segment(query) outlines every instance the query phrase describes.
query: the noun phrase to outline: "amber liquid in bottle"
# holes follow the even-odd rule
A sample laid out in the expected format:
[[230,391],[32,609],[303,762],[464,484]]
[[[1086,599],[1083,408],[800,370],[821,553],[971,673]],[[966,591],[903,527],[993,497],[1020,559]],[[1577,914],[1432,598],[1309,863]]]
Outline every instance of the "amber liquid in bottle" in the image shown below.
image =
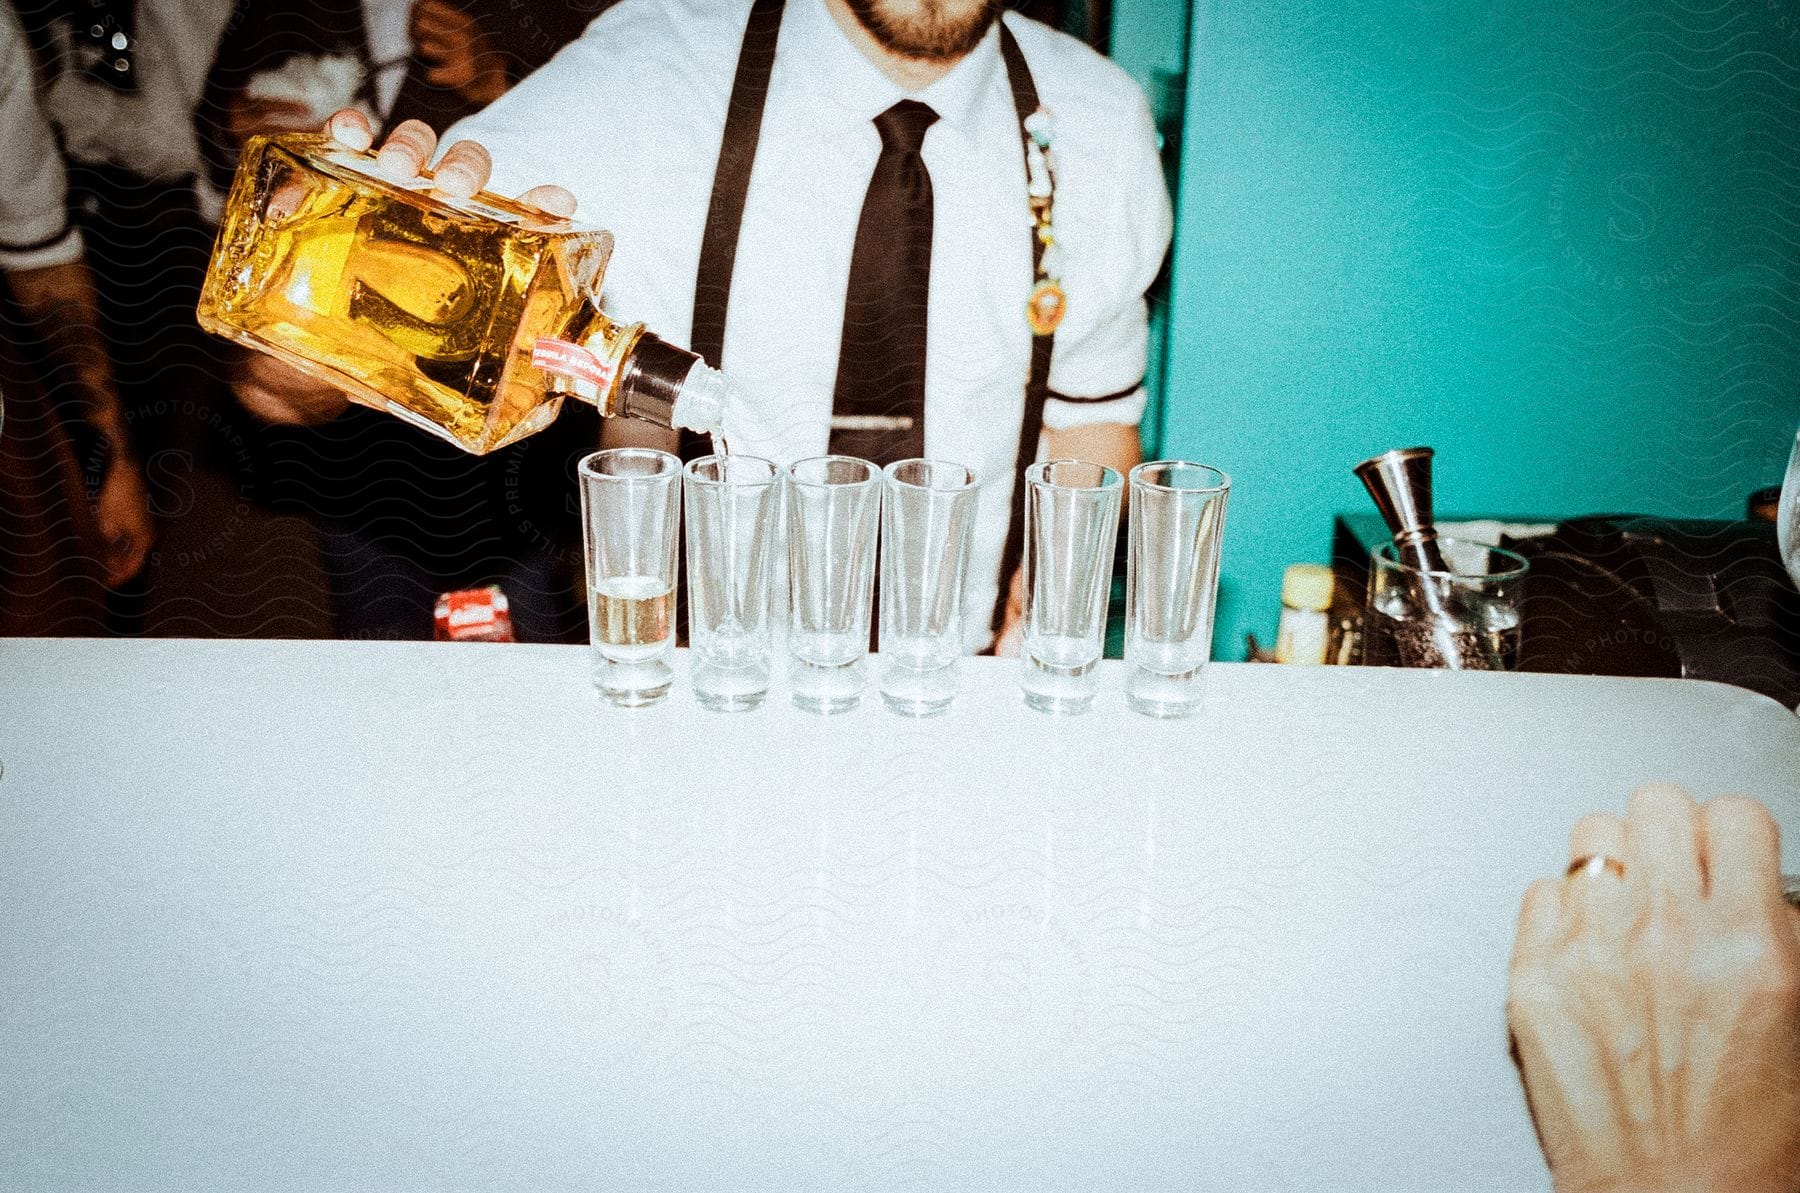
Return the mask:
[[[611,252],[612,237],[487,193],[462,201],[437,194],[425,180],[409,188],[374,176],[371,155],[339,148],[321,136],[256,138],[246,147],[227,207],[198,312],[202,327],[269,353],[346,391],[355,401],[394,413],[477,454],[492,451],[549,425],[567,394],[577,394],[610,414],[626,413],[665,421],[695,357],[602,315],[592,302]],[[547,340],[581,349],[587,380],[561,375],[533,354]],[[630,409],[632,383],[644,380],[639,354],[661,370],[653,400]]]

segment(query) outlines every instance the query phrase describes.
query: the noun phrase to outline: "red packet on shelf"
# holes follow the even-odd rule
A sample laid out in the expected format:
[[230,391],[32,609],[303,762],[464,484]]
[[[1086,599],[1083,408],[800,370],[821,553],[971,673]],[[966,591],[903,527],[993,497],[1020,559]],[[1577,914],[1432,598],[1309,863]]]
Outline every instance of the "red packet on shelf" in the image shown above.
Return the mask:
[[507,598],[498,585],[481,588],[456,591],[439,595],[435,613],[435,639],[442,641],[515,642]]

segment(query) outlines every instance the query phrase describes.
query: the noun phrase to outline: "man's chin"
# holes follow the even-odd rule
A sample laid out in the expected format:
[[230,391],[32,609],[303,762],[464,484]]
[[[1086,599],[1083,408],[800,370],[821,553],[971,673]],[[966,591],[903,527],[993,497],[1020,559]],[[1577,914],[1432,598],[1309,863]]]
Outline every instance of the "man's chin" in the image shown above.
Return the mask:
[[[964,16],[949,16],[939,11],[904,15],[893,12],[894,0],[844,0],[847,6],[865,30],[884,50],[904,58],[933,63],[952,63],[964,57],[978,45],[1000,13],[997,4],[986,3]],[[923,7],[935,10],[942,0],[923,0]]]

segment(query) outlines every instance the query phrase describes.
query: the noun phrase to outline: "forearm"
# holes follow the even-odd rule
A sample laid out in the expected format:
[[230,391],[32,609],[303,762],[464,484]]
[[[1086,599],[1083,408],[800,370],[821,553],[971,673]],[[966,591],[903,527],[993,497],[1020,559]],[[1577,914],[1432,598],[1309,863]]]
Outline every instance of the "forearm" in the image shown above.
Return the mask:
[[1142,461],[1143,456],[1138,427],[1119,423],[1101,423],[1046,431],[1047,459],[1078,459],[1100,464],[1116,469],[1123,475]]
[[105,344],[100,332],[97,297],[84,263],[78,260],[61,265],[5,272],[5,279],[25,322],[49,351],[52,366],[65,375],[54,388],[60,405],[73,409],[74,416],[99,434],[98,454],[81,462],[98,486],[90,495],[103,546],[100,555],[106,585],[119,586],[142,570],[155,534],[142,474],[134,459]]
[[54,361],[72,371],[81,394],[83,421],[105,434],[117,450],[124,451],[128,445],[122,408],[116,394],[109,358],[100,330],[98,299],[83,261],[35,269],[10,271],[4,277],[23,316],[39,337]]

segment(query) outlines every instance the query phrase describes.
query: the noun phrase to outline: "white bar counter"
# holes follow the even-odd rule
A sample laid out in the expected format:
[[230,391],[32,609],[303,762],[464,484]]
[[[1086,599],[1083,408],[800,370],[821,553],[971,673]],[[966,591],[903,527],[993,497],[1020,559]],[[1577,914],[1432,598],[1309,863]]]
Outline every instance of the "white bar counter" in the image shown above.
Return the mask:
[[1560,871],[1572,821],[1654,778],[1765,799],[1788,830],[1787,868],[1800,869],[1800,717],[1748,691],[1680,681],[1216,665],[1204,717],[1160,724],[1125,711],[1115,663],[1089,716],[1052,720],[1021,705],[1015,661],[969,660],[951,713],[916,723],[888,714],[873,691],[858,712],[827,720],[792,710],[780,683],[766,708],[737,717],[704,712],[684,685],[647,711],[605,708],[590,686],[585,648],[255,642],[6,640],[0,653],[0,1189],[52,1193],[94,1190],[1339,1190],[1434,1193],[1548,1188],[1502,1026],[1505,968],[1519,895],[1531,878]]

